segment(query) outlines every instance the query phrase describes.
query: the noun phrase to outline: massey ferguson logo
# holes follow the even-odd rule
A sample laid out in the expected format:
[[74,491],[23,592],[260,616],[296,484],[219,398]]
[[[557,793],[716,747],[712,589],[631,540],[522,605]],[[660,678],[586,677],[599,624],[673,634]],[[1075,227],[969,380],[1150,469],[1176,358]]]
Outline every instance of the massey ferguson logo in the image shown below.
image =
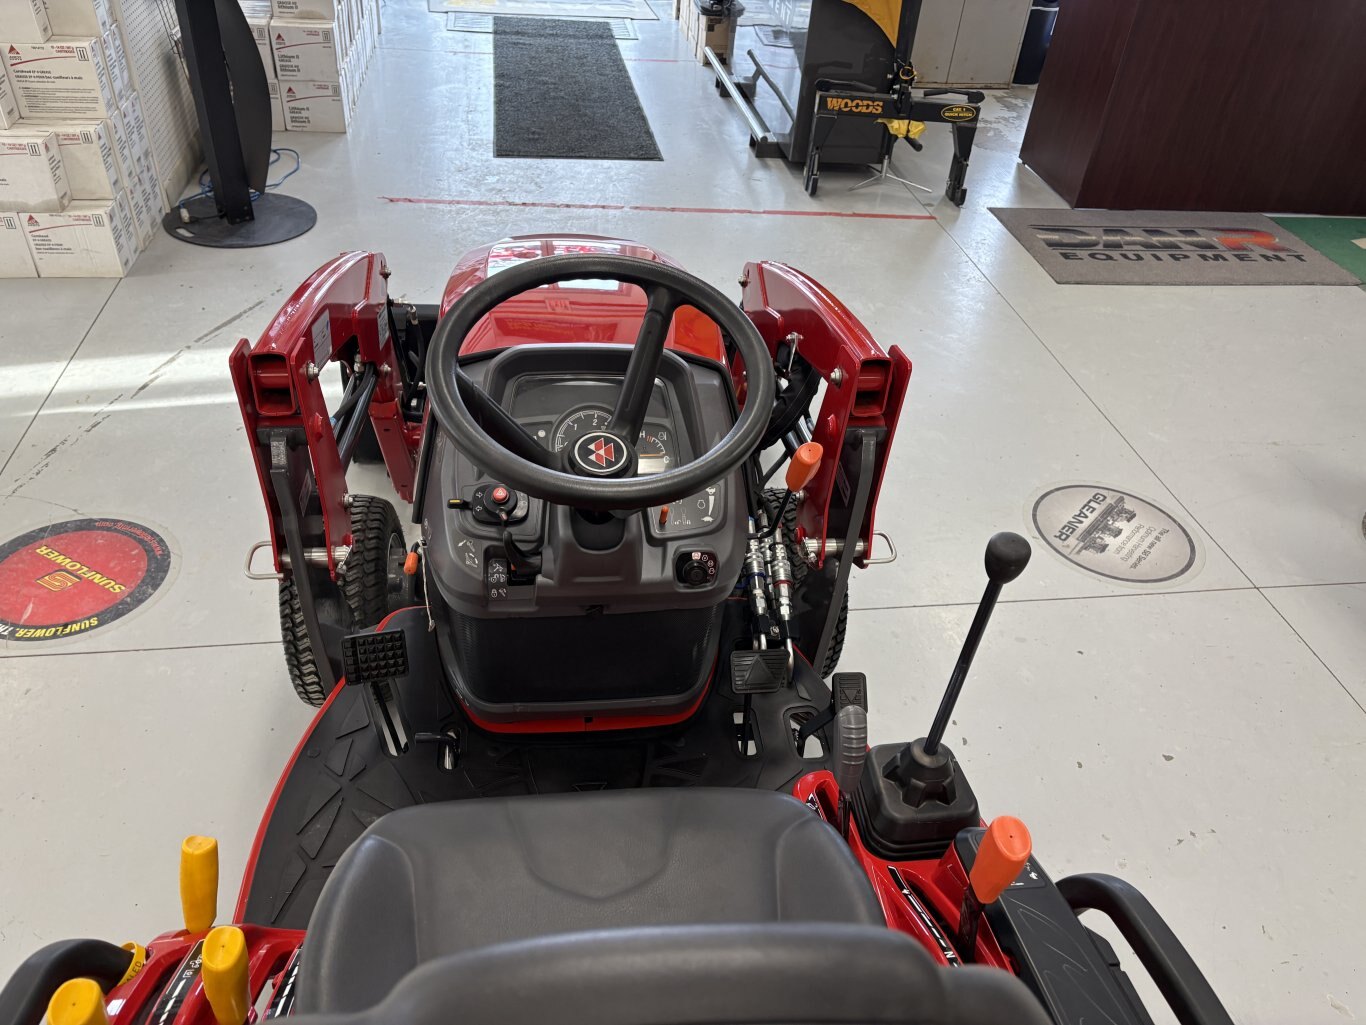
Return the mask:
[[825,99],[826,109],[843,113],[864,114],[882,114],[884,110],[884,101],[830,96]]
[[581,437],[574,447],[574,458],[581,468],[591,474],[600,475],[609,474],[620,468],[627,455],[625,448],[619,440],[605,433],[597,432]]
[[1305,262],[1305,255],[1283,244],[1273,233],[1258,229],[1212,227],[1208,228],[1083,227],[1050,225],[1030,225],[1031,229],[1045,246],[1064,260],[1079,260],[1149,262],[1199,260],[1205,262]]
[[591,457],[594,462],[600,466],[605,467],[616,461],[615,444],[599,438],[590,447]]

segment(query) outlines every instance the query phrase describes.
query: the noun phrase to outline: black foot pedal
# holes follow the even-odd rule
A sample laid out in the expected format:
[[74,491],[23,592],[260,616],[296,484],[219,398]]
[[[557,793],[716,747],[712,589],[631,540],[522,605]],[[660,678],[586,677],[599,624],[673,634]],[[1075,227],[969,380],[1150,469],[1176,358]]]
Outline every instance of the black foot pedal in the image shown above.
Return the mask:
[[790,678],[788,663],[788,652],[783,647],[765,650],[743,650],[731,652],[732,688],[737,695],[749,695],[775,693],[788,685]]
[[405,715],[396,683],[397,679],[408,674],[409,664],[405,633],[401,630],[348,635],[343,642],[343,658],[346,683],[362,687],[371,713],[371,723],[388,754],[395,758],[407,751],[412,733]]
[[398,677],[407,675],[409,668],[406,637],[402,629],[347,635],[343,641],[344,673],[348,684],[357,685],[388,681]]
[[836,714],[845,707],[856,706],[868,710],[867,680],[865,674],[856,672],[841,672],[832,675],[832,694]]

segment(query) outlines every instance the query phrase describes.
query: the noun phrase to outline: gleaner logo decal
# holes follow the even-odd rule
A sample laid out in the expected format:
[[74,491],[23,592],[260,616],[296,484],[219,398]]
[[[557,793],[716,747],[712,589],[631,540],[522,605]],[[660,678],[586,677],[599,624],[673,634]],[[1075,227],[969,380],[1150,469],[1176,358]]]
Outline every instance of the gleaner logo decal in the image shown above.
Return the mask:
[[827,96],[825,99],[826,109],[838,112],[860,114],[883,114],[885,107],[884,102],[879,100],[859,99],[847,97]]
[[628,454],[624,445],[612,435],[602,432],[593,432],[582,437],[574,444],[573,453],[575,462],[583,469],[594,475],[604,475],[620,469]]
[[164,583],[171,565],[171,554],[164,537],[147,527],[118,519],[83,519],[57,523],[30,532],[0,545],[0,641],[39,641],[81,634],[114,621],[143,604]]
[[1045,246],[1065,260],[1176,262],[1195,260],[1206,262],[1305,262],[1305,255],[1286,245],[1273,233],[1259,229],[1207,227],[1195,228],[1113,227],[1085,227],[1050,225],[1030,225],[1031,229]]

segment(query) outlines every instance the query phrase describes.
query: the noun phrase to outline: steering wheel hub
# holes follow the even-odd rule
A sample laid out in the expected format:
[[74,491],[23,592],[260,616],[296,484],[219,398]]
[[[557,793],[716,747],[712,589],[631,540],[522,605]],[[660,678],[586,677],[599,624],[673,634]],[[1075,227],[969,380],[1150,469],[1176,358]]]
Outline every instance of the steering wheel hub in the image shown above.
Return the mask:
[[635,467],[634,448],[618,436],[607,431],[597,430],[580,436],[572,445],[568,446],[569,457],[568,461],[571,471],[581,476],[603,478],[633,476]]

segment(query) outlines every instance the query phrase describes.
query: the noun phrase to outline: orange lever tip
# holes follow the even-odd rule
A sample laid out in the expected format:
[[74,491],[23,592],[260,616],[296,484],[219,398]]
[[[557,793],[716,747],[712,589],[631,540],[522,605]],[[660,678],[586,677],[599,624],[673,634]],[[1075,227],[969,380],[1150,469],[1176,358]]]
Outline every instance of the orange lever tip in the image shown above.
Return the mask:
[[808,485],[818,471],[823,455],[823,448],[819,443],[809,442],[799,447],[792,457],[787,471],[785,480],[788,490],[795,492],[800,491]]
[[415,552],[409,552],[405,558],[403,569],[404,574],[408,576],[412,576],[416,575],[419,569],[419,554]]
[[1032,844],[1028,829],[1022,821],[1011,816],[1001,816],[992,821],[982,839],[970,876],[970,883],[976,897],[984,906],[993,903],[1017,877],[1028,861]]

